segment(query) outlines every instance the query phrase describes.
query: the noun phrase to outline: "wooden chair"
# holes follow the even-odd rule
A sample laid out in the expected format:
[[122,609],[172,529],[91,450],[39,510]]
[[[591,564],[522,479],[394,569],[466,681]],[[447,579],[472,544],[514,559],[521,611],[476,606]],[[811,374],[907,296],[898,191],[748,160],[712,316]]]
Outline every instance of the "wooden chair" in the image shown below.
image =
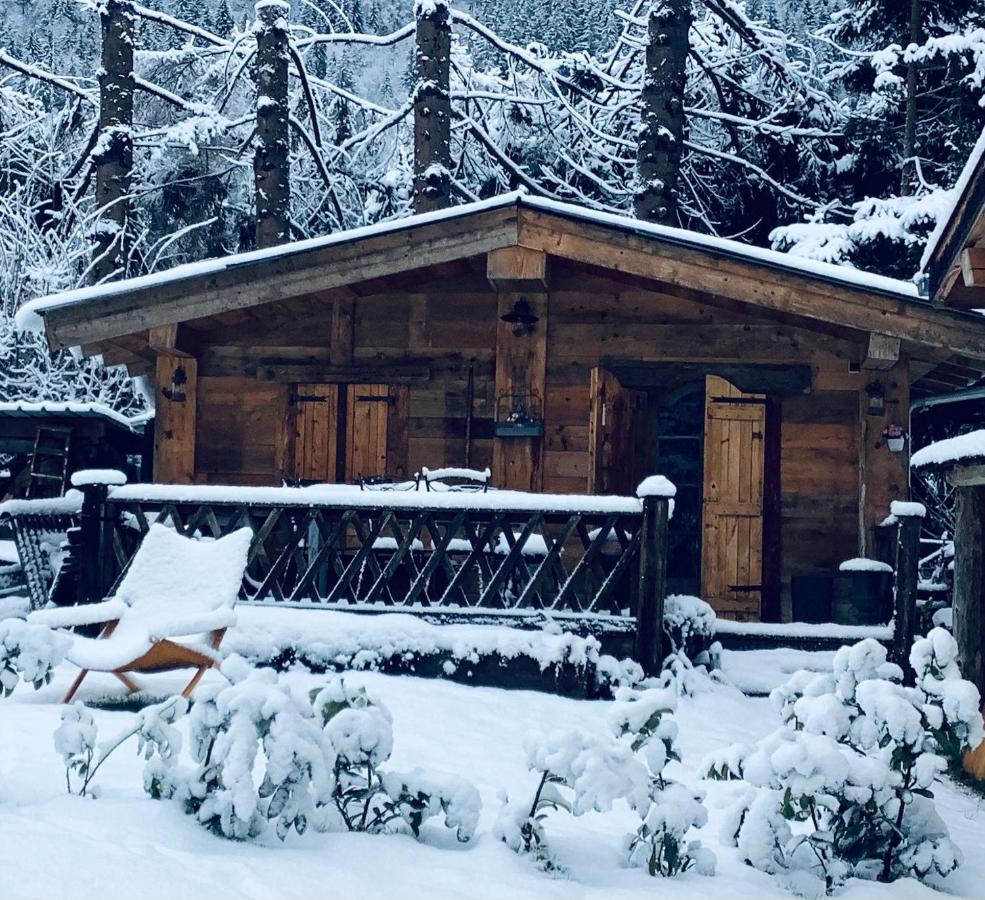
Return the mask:
[[94,604],[35,611],[28,620],[54,628],[73,628],[80,625],[103,624],[103,630],[96,639],[73,634],[73,644],[66,658],[82,669],[63,699],[69,703],[89,671],[110,672],[133,693],[140,688],[126,673],[164,671],[188,667],[197,669],[181,695],[188,698],[207,670],[219,664],[218,648],[226,630],[235,623],[234,606],[242,583],[253,534],[247,527],[209,543],[187,538],[160,524],[152,524],[113,598]]

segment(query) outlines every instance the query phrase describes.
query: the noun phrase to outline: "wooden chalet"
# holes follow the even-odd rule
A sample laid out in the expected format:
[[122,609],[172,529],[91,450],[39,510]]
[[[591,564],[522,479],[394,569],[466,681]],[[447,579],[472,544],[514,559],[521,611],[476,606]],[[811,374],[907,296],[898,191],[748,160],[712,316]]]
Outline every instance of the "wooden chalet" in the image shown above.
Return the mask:
[[729,618],[780,620],[795,575],[833,573],[844,559],[872,553],[872,529],[908,491],[908,453],[890,451],[883,430],[894,424],[906,429],[911,397],[957,390],[980,379],[985,368],[985,318],[931,304],[909,284],[555,202],[513,195],[36,301],[51,346],[74,347],[154,379],[157,402],[154,478],[163,483],[268,485],[292,482],[351,482],[368,475],[409,476],[423,466],[489,466],[498,487],[566,493],[629,493],[646,473],[665,473],[678,487],[669,561],[669,590],[699,593]]

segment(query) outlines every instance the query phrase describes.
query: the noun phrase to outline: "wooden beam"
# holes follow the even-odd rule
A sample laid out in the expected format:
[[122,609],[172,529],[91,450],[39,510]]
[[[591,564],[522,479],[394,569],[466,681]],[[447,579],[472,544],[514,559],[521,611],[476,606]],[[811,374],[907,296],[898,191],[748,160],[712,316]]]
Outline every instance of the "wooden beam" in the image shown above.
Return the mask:
[[[542,417],[545,394],[548,327],[548,294],[524,294],[532,313],[539,318],[532,326],[519,326],[500,319],[497,324],[495,387],[498,419],[508,415],[511,397],[528,404],[531,400],[539,401],[540,409],[532,411]],[[526,491],[540,491],[543,483],[543,439],[536,437],[499,437],[494,440],[492,475],[493,483],[500,487]],[[512,310],[519,297],[516,293],[500,293],[498,299],[498,315],[503,316]]]
[[985,486],[985,465],[979,464],[975,465],[960,465],[955,467],[948,475],[947,481],[954,487],[974,487]]
[[[900,452],[891,452],[882,433],[888,424],[898,424],[906,428],[909,420],[910,385],[908,361],[904,357],[891,370],[869,373],[859,394],[859,556],[871,555],[874,544],[873,529],[889,514],[891,501],[906,500],[909,494],[908,468],[909,446]],[[883,392],[883,412],[870,412],[869,391],[878,388]]]
[[802,318],[895,337],[933,347],[942,347],[980,359],[985,359],[985,323],[976,317],[934,308],[929,305],[813,278],[807,274],[768,269],[754,263],[703,249],[657,241],[645,235],[620,231],[604,225],[571,220],[558,215],[520,208],[520,244],[557,256],[628,273],[672,285],[690,287]]
[[156,353],[171,356],[190,358],[193,354],[179,347],[179,332],[181,328],[177,322],[164,325],[151,327],[148,332],[148,347]]
[[498,292],[545,291],[548,285],[547,254],[541,251],[518,246],[513,246],[490,251],[487,255],[487,277],[490,284]]
[[300,364],[258,365],[256,375],[259,380],[292,383],[369,383],[392,384],[423,384],[428,382],[431,376],[431,368],[424,365],[384,364],[372,366],[357,365],[342,367]]
[[355,298],[350,292],[350,296],[339,296],[333,301],[329,352],[331,365],[337,367],[351,366],[353,361]]
[[195,460],[198,382],[197,360],[159,354],[156,369],[154,452],[154,481],[162,483],[189,484],[195,481]]
[[899,361],[901,342],[899,337],[892,337],[878,333],[870,333],[868,341],[865,358],[862,363],[862,368],[868,370],[887,370],[891,368]]
[[[966,287],[985,287],[985,247],[970,247],[963,250],[960,255],[960,265],[963,282]],[[985,298],[981,301],[985,303]]]
[[465,223],[454,215],[436,222],[400,228],[379,235],[331,243],[321,249],[281,253],[217,270],[206,277],[198,275],[125,290],[108,288],[105,296],[46,311],[45,320],[47,337],[53,348],[78,346],[137,332],[157,325],[184,322],[298,296],[320,293],[377,277],[418,269],[483,253],[517,243],[517,207],[510,205],[473,214]]
[[981,691],[985,690],[985,486],[968,486],[959,488],[956,493],[956,506],[953,614],[954,635],[958,646],[958,659],[963,677],[975,684]]

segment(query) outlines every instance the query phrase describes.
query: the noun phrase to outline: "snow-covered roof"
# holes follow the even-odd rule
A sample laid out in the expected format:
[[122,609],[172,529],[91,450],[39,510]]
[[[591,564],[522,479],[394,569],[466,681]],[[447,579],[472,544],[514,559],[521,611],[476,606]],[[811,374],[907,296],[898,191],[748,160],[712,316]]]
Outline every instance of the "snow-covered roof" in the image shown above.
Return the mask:
[[63,416],[78,418],[101,418],[134,431],[132,422],[126,416],[103,404],[92,402],[67,402],[43,401],[37,402],[14,401],[10,402],[0,402],[0,416],[24,417]]
[[985,430],[977,430],[971,432],[935,442],[915,452],[911,458],[911,467],[916,468],[935,466],[943,466],[976,460],[985,459]]
[[82,288],[32,300],[17,313],[17,325],[24,329],[41,330],[40,316],[51,310],[182,281],[207,277],[236,268],[297,256],[366,238],[388,234],[436,222],[466,217],[473,214],[514,205],[631,232],[672,244],[698,249],[793,274],[822,279],[856,289],[890,295],[898,299],[918,299],[918,290],[912,283],[859,270],[751,246],[737,241],[643,221],[627,216],[603,212],[572,204],[536,197],[518,191],[444,210],[420,214],[270,248],[187,264],[164,271],[121,281]]
[[939,217],[935,227],[928,240],[921,260],[920,271],[925,271],[938,252],[944,235],[949,229],[953,219],[969,187],[976,172],[979,171],[985,161],[985,127],[970,154],[968,160],[951,193],[951,204],[947,214]]

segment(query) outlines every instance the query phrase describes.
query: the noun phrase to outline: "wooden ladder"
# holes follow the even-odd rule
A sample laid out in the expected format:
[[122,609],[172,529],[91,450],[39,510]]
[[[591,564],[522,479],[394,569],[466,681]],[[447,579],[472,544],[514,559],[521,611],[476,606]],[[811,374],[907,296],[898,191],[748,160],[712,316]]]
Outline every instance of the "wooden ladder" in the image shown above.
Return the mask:
[[29,479],[25,497],[31,499],[57,497],[64,493],[67,483],[69,458],[72,434],[72,429],[68,427],[40,426],[37,431],[33,452],[31,457]]

